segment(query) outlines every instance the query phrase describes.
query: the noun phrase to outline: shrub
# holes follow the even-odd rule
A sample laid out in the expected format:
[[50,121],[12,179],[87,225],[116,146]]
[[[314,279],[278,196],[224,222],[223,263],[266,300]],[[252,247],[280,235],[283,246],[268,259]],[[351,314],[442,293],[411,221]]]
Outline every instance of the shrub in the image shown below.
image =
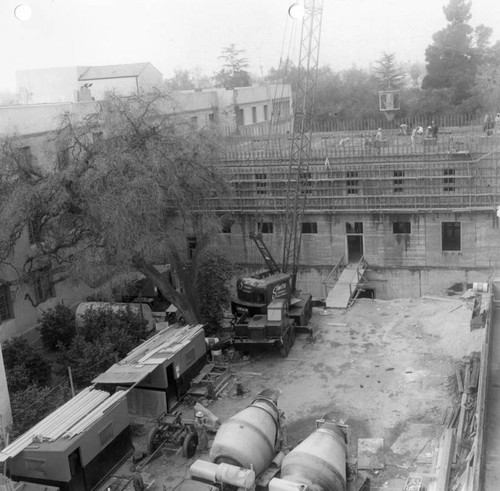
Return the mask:
[[55,308],[43,312],[39,322],[41,323],[40,332],[42,341],[45,348],[54,351],[66,348],[69,346],[76,333],[75,320],[75,315],[69,308],[59,303]]
[[[2,344],[2,351],[9,389],[12,393],[26,388],[26,381],[42,386],[49,385],[51,377],[51,364],[49,360],[44,357],[40,350],[31,346],[26,339],[19,337],[15,337]],[[9,380],[9,373],[11,378]]]

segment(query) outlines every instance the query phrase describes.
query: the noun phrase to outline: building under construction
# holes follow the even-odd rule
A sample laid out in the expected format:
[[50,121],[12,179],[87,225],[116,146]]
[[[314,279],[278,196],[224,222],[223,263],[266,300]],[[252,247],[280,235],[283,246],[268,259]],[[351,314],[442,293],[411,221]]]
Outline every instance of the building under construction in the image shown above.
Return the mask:
[[290,169],[286,136],[272,140],[248,139],[234,147],[220,164],[232,182],[233,195],[217,207],[229,217],[219,239],[237,263],[253,268],[262,260],[249,237],[251,232],[260,231],[268,247],[278,261],[283,251],[288,189],[291,181],[302,179],[303,214],[299,230],[301,244],[298,259],[298,286],[318,298],[326,298],[343,270],[350,270],[346,281],[350,299],[356,294],[358,282],[373,291],[378,298],[393,298],[401,296],[417,296],[449,287],[456,283],[463,284],[486,280],[500,258],[497,248],[500,238],[497,213],[500,188],[498,169],[500,134],[485,136],[480,125],[452,126],[453,122],[442,121],[437,139],[398,134],[397,124],[383,131],[384,138],[378,146],[367,145],[367,139],[359,130],[313,134],[309,161],[305,162],[299,174]]

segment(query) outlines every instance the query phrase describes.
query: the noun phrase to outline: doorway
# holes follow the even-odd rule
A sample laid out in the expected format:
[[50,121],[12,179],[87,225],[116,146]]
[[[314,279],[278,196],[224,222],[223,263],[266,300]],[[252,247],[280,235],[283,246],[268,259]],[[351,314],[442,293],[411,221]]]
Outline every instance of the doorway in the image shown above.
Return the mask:
[[167,411],[170,412],[178,401],[177,388],[176,384],[176,380],[174,376],[174,366],[172,362],[171,364],[166,367],[167,380],[167,384],[168,384],[166,393],[167,405]]
[[85,479],[80,457],[80,449],[78,448],[68,455],[68,460],[71,478],[71,483],[70,487],[71,491],[85,491],[86,489]]
[[364,254],[363,239],[363,222],[346,222],[347,253],[347,263],[353,263],[358,262]]

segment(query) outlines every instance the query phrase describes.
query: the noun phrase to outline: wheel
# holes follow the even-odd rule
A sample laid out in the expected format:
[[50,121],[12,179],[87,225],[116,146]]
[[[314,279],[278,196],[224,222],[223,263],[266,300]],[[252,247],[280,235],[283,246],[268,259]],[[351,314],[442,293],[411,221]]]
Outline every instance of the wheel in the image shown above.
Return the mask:
[[184,439],[182,447],[183,449],[183,454],[185,458],[190,458],[195,455],[198,443],[198,435],[194,432],[188,432]]
[[280,355],[284,358],[288,356],[289,351],[290,347],[290,339],[288,333],[284,336],[284,337],[281,345],[279,351]]
[[154,427],[150,432],[148,436],[148,442],[147,447],[150,454],[151,454],[156,450],[157,450],[162,443],[162,432],[159,427]]

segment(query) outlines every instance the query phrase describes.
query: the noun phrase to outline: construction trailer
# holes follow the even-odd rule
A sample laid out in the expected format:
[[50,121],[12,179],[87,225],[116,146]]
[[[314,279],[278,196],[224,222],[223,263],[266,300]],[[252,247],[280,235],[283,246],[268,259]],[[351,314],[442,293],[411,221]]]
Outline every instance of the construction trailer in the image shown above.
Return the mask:
[[7,466],[8,475],[15,481],[19,481],[57,487],[64,491],[90,491],[99,483],[133,451],[127,402],[127,391],[118,391],[113,394],[92,388],[87,388],[11,443],[0,452],[0,463]]
[[155,418],[174,409],[188,390],[192,380],[206,363],[206,351],[205,332],[201,324],[181,328],[167,327],[140,345],[128,354],[125,358],[111,366],[108,370],[95,378],[92,382],[97,387],[112,391],[119,388],[129,388],[128,400],[130,414]]

